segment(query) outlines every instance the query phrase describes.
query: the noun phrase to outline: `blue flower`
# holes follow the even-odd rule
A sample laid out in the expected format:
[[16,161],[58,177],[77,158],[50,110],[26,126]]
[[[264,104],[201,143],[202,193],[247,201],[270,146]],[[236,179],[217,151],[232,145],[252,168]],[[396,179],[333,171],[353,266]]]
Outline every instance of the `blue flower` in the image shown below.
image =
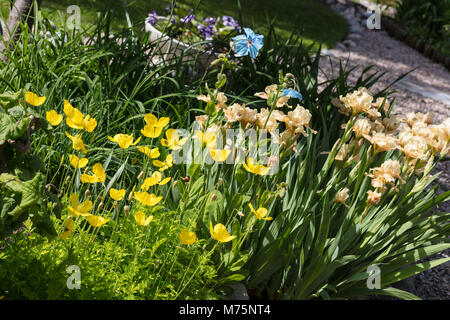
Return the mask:
[[256,58],[258,51],[262,48],[263,44],[263,35],[258,35],[253,32],[250,28],[244,28],[245,35],[239,35],[233,38],[232,39],[234,43],[235,51],[235,56],[238,57],[245,56],[249,54],[252,59]]
[[292,89],[282,89],[282,95],[280,96],[290,96],[292,98],[296,98],[300,100],[304,99],[303,98],[301,94],[297,91]]

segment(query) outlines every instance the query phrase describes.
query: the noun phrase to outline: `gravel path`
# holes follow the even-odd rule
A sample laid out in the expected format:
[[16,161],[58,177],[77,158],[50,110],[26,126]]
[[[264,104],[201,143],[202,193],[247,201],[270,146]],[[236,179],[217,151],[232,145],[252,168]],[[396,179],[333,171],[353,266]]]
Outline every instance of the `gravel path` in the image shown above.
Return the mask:
[[[339,70],[339,59],[347,63],[347,69],[356,67],[349,78],[350,82],[354,82],[358,77],[363,69],[370,65],[374,65],[373,70],[384,71],[388,72],[370,89],[374,92],[381,90],[391,83],[399,76],[415,68],[417,68],[404,79],[425,86],[429,86],[446,94],[450,94],[450,73],[441,65],[435,63],[422,55],[414,49],[390,37],[382,28],[379,30],[362,27],[362,21],[365,17],[363,9],[348,5],[336,4],[334,0],[327,0],[334,10],[346,17],[351,26],[351,32],[346,41],[339,44],[333,49],[325,51],[328,56],[321,57],[320,65],[322,73],[319,78],[323,81],[336,75]],[[433,123],[439,123],[450,115],[450,102],[446,103],[408,90],[399,86],[394,86],[393,89],[399,90],[390,97],[395,98],[396,102],[392,113],[403,115],[410,111],[419,112],[433,112]],[[450,299],[450,262],[417,275],[411,284],[416,287],[413,291],[420,297],[424,299]],[[438,165],[435,172],[442,172],[437,182],[439,186],[439,194],[450,189],[450,161]],[[433,259],[446,257],[450,256],[450,250],[433,256]],[[438,210],[450,212],[450,202],[446,202]]]

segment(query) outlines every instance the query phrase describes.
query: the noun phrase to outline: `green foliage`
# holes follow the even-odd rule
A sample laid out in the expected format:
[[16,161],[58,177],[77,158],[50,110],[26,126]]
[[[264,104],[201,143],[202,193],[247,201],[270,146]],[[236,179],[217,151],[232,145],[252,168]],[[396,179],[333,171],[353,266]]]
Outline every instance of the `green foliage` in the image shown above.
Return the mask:
[[[178,246],[178,222],[172,219],[174,212],[166,212],[145,228],[137,225],[132,217],[119,225],[103,228],[99,233],[80,230],[80,234],[63,241],[50,241],[36,234],[28,221],[24,222],[26,227],[0,243],[0,262],[2,266],[0,270],[0,294],[8,299],[217,299],[221,297],[217,283],[217,273],[207,254],[202,251],[200,244],[189,248]],[[80,267],[81,285],[80,289],[68,289],[67,280],[71,274],[66,268],[73,265]]]
[[438,49],[442,50],[443,53],[450,55],[450,0],[434,0],[430,1],[410,0],[401,0],[397,5],[396,17],[406,29],[420,40]]
[[[361,162],[357,165],[348,163],[346,168],[334,158],[341,145],[337,143],[327,157],[323,166],[316,164],[323,163],[324,155],[320,155],[321,141],[317,139],[308,139],[297,146],[299,153],[285,164],[287,187],[283,197],[276,197],[269,207],[275,218],[271,225],[254,234],[247,244],[252,249],[248,264],[249,272],[248,285],[256,296],[268,298],[291,299],[340,299],[360,295],[385,294],[409,299],[413,296],[386,286],[449,260],[443,259],[410,267],[408,265],[450,247],[447,239],[450,213],[441,212],[430,216],[426,214],[430,208],[450,199],[450,192],[436,196],[437,187],[426,189],[436,177],[420,177],[410,174],[406,182],[398,191],[390,190],[387,197],[367,211],[365,199],[370,186],[370,178],[365,175],[368,169],[395,155],[389,153],[381,157],[372,157],[367,154],[368,143],[360,150]],[[366,284],[369,274],[367,270],[370,265],[377,265],[381,268],[382,290],[370,290]],[[344,187],[349,188],[350,200],[347,207],[333,201],[337,191]],[[276,177],[269,186],[285,180]],[[262,193],[262,187],[256,190]]]
[[[46,130],[49,125],[32,110],[23,106],[24,90],[14,92],[6,92],[0,95],[0,152],[0,238],[4,237],[20,226],[29,216],[40,233],[49,236],[55,236],[56,233],[50,220],[50,211],[47,205],[51,200],[59,202],[51,192],[45,188],[45,167],[40,158],[30,152],[31,140],[31,134],[42,127]],[[55,210],[57,215],[61,213]]]

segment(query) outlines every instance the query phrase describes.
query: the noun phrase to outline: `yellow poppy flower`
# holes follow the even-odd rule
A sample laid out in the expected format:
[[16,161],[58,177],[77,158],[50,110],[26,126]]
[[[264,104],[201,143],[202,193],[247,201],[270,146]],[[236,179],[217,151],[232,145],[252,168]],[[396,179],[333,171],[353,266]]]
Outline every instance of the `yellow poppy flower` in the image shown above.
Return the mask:
[[210,223],[210,233],[212,238],[221,242],[227,242],[232,240],[237,237],[235,236],[231,236],[224,225],[220,223],[215,225],[213,229],[213,226],[211,221]]
[[36,94],[28,91],[28,92],[25,93],[25,98],[27,103],[31,105],[36,107],[41,105],[46,101],[46,97],[44,96],[40,97]]
[[85,167],[88,163],[89,160],[86,158],[79,159],[76,155],[70,155],[69,158],[69,160],[71,164],[75,169],[80,168],[81,168]]
[[153,206],[157,204],[161,201],[163,197],[162,196],[158,196],[158,197],[154,194],[150,194],[146,192],[134,192],[134,198],[142,204],[148,206]]
[[111,198],[117,201],[118,201],[122,200],[125,196],[126,190],[124,189],[119,190],[112,188],[111,188],[109,192]]
[[71,135],[67,132],[65,132],[66,136],[73,142],[73,149],[76,150],[80,150],[84,153],[87,153],[87,151],[84,143],[81,137],[81,134],[78,134],[74,136]]
[[141,137],[139,137],[133,144],[133,135],[131,134],[117,134],[113,137],[108,137],[110,141],[117,143],[118,143],[119,147],[125,149],[129,148],[130,146],[135,145],[141,140]]
[[169,122],[171,118],[165,117],[163,117],[159,119],[157,119],[157,117],[152,114],[149,114],[145,115],[144,120],[147,123],[141,131],[142,135],[143,135],[150,138],[156,138],[160,136],[163,129]]
[[268,167],[261,165],[255,165],[254,160],[253,158],[248,158],[247,161],[247,163],[243,163],[243,167],[249,172],[260,175],[267,175],[270,169],[270,167]]
[[76,108],[75,108],[66,100],[64,100],[64,112],[66,116],[66,124],[70,127],[74,129],[84,129],[84,117],[81,111],[80,111]]
[[145,179],[143,184],[141,187],[142,190],[147,191],[152,186],[156,185],[156,184],[160,185],[164,185],[168,183],[171,179],[171,177],[168,177],[164,179],[162,179],[162,175],[159,171],[155,171],[152,175],[151,177]]
[[194,232],[190,232],[183,228],[180,233],[179,236],[180,239],[183,244],[190,245],[196,242],[197,241],[197,237],[195,233]]
[[89,215],[93,207],[93,203],[89,200],[87,200],[80,204],[78,199],[78,195],[74,194],[71,194],[69,198],[70,202],[72,206],[68,206],[68,210],[71,215],[76,218],[77,217],[81,215],[81,216],[85,216]]
[[46,112],[46,118],[49,123],[53,126],[56,126],[60,124],[63,118],[63,116],[59,114],[54,110],[50,110],[49,112]]
[[63,224],[66,230],[59,235],[58,238],[59,239],[63,239],[61,240],[68,238],[72,233],[74,229],[74,221],[69,216],[69,218],[65,220]]
[[161,139],[161,144],[166,147],[167,147],[172,150],[176,150],[180,149],[183,144],[185,144],[188,139],[187,137],[180,139],[176,129],[168,129],[165,134],[167,138],[168,139]]
[[219,162],[224,162],[228,156],[230,154],[231,150],[223,149],[224,150],[216,149],[208,149],[212,158],[216,161]]
[[91,117],[90,115],[86,115],[86,116],[83,121],[84,127],[84,128],[87,132],[91,132],[96,128],[97,124],[97,123],[96,119]]
[[153,160],[153,165],[156,165],[154,166],[159,167],[159,171],[163,171],[173,166],[173,161],[172,156],[170,153],[166,158],[164,162],[162,162],[158,160]]
[[195,136],[201,143],[206,145],[211,146],[216,143],[216,136],[215,132],[211,131],[207,131],[206,134],[199,130],[195,130]]
[[154,216],[152,215],[151,215],[148,217],[146,217],[145,213],[141,212],[143,211],[138,211],[134,216],[135,219],[137,223],[144,227],[146,226],[153,220]]
[[143,146],[138,146],[137,149],[141,152],[143,153],[148,157],[152,159],[158,158],[160,155],[159,149],[157,148],[150,149],[149,147]]
[[66,122],[68,126],[74,129],[85,130],[88,132],[92,132],[97,126],[97,122],[95,118],[93,118],[89,115],[84,116],[82,112],[78,109],[73,107],[68,100],[64,100],[64,112],[66,116]]
[[82,183],[91,183],[104,182],[106,179],[106,175],[101,163],[97,163],[93,166],[92,171],[94,174],[93,176],[85,174],[82,175],[80,179]]
[[111,219],[106,219],[102,217],[93,215],[89,215],[85,217],[87,218],[86,219],[91,226],[96,227],[100,227],[107,223]]
[[261,207],[257,210],[255,212],[255,210],[251,204],[249,202],[249,206],[251,210],[256,216],[258,219],[259,220],[265,220],[269,221],[273,219],[273,217],[266,217],[266,216],[268,212],[266,208]]

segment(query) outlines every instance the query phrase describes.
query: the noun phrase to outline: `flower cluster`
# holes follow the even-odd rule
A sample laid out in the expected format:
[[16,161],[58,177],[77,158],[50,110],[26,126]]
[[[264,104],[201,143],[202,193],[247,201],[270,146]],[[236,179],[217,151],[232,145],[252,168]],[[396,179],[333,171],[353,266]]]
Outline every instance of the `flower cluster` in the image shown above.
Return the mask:
[[[214,123],[208,123],[211,116],[207,115],[197,116],[196,121],[203,129],[205,133],[197,134],[202,142],[207,141],[207,146],[211,146],[215,142],[214,133],[226,128],[233,128],[235,124],[239,124],[239,128],[245,131],[251,129],[260,130],[264,130],[270,133],[274,143],[279,144],[289,150],[294,148],[297,141],[300,136],[308,136],[307,128],[312,133],[317,133],[309,127],[311,117],[311,113],[299,104],[294,108],[289,104],[291,99],[302,100],[301,94],[293,89],[283,88],[283,85],[278,85],[274,84],[266,87],[264,92],[258,92],[253,95],[259,98],[264,99],[268,107],[259,109],[248,108],[245,104],[235,103],[231,105],[227,105],[228,100],[224,93],[219,91],[218,89],[210,90],[208,95],[199,95],[197,99],[206,103],[206,110],[212,110],[212,114],[223,113],[223,121],[217,121]],[[268,173],[268,168],[261,165],[256,165],[253,158],[248,158],[243,167],[248,171],[260,175],[264,175]],[[294,109],[285,113],[281,110],[282,108]]]
[[392,115],[388,116],[390,107],[388,102],[382,98],[374,99],[371,93],[365,88],[361,88],[344,96],[340,96],[339,101],[335,99],[331,102],[344,114],[351,116],[351,129],[354,135],[349,143],[343,144],[336,156],[335,160],[347,162],[357,161],[359,157],[359,152],[364,140],[368,141],[373,149],[373,156],[379,153],[396,150],[402,151],[398,160],[387,160],[378,167],[372,168],[369,175],[372,179],[371,184],[374,189],[368,192],[368,205],[378,204],[382,196],[387,190],[388,185],[397,190],[396,181],[405,182],[402,176],[414,172],[418,174],[423,172],[429,160],[437,156],[443,157],[449,153],[450,131],[450,117],[438,125],[431,125],[432,114],[426,114],[410,112],[403,117]]
[[[203,41],[212,41],[218,51],[229,50],[227,39],[243,30],[238,22],[231,16],[213,17],[202,17],[199,13],[194,13],[193,9],[177,6],[169,6],[164,11],[164,15],[159,15],[154,9],[148,16],[145,21],[146,29],[149,30],[153,27],[164,32],[170,36],[185,43],[190,44]],[[205,49],[211,49],[212,43],[205,44]]]

